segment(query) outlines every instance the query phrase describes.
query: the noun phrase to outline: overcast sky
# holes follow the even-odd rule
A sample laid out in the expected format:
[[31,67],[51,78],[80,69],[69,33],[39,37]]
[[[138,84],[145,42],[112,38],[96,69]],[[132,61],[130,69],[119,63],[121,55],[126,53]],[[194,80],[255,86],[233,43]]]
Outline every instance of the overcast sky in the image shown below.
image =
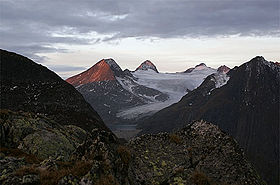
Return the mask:
[[157,65],[159,71],[166,72],[182,71],[199,63],[203,62],[212,67],[216,67],[225,64],[231,67],[242,64],[257,55],[263,55],[267,60],[280,61],[280,6],[279,0],[144,0],[127,0],[123,1],[111,0],[24,0],[0,0],[0,47],[27,56],[37,62],[47,66],[65,78],[82,71],[91,66],[103,58],[113,58],[123,68],[135,69],[142,61],[149,59]]

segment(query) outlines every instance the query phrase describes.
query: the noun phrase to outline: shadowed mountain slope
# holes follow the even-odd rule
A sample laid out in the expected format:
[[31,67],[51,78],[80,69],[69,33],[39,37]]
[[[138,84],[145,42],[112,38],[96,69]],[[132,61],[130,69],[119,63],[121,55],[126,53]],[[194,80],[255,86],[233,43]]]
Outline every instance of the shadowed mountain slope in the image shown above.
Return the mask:
[[217,125],[235,138],[245,150],[248,157],[253,163],[261,174],[270,184],[278,184],[279,180],[279,170],[278,166],[279,156],[279,97],[280,67],[274,63],[266,61],[263,57],[255,57],[250,61],[242,65],[231,70],[228,74],[230,78],[226,85],[220,88],[214,89],[215,83],[215,76],[211,75],[207,77],[203,83],[196,89],[186,95],[177,103],[158,112],[150,118],[145,120],[140,124],[143,129],[142,133],[154,133],[162,131],[170,131],[173,129],[179,128],[184,124],[189,123],[193,120],[203,119]]
[[90,130],[97,127],[106,128],[103,122],[99,116],[85,100],[81,94],[75,90],[75,88],[66,82],[53,72],[49,70],[45,67],[34,62],[27,58],[17,54],[3,50],[0,50],[1,62],[1,108],[16,111],[22,110],[31,112],[44,114],[61,124],[65,125],[74,124],[86,130]]

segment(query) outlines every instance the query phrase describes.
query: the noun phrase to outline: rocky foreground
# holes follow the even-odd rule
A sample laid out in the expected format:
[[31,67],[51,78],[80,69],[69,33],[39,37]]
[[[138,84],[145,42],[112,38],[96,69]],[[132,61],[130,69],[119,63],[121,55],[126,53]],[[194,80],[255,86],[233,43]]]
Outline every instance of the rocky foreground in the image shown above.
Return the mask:
[[217,126],[203,121],[199,121],[193,123],[174,133],[164,133],[143,135],[130,141],[128,145],[133,154],[133,159],[131,163],[129,173],[135,180],[133,184],[185,184],[189,185],[196,184],[202,185],[213,184],[265,184],[245,158],[243,152],[239,147],[235,140],[221,131]]
[[14,112],[7,110],[1,110],[0,131],[1,144],[0,157],[0,180],[1,184],[91,184],[128,184],[127,172],[128,166],[128,162],[124,156],[128,155],[128,150],[123,146],[118,145],[117,138],[103,130],[95,128],[90,132],[86,131],[79,127],[72,125],[62,125],[41,115],[24,112]]
[[1,110],[0,134],[1,140],[0,165],[0,184],[124,184],[138,185],[143,184],[188,184],[192,185],[209,184],[265,184],[245,158],[243,152],[233,138],[220,131],[217,126],[201,121],[192,124],[175,133],[163,133],[138,137],[132,140],[124,146],[114,144],[118,141],[108,133],[107,137],[103,130],[94,129],[91,133],[73,125],[61,125],[41,115],[23,112],[14,112],[6,110]]

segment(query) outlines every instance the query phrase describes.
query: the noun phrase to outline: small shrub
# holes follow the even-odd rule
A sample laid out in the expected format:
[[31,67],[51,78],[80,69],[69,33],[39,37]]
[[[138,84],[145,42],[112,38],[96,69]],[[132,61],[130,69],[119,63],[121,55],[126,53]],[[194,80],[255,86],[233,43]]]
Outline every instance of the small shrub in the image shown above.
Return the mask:
[[15,175],[19,176],[23,176],[29,174],[37,174],[40,176],[40,180],[41,184],[48,185],[50,185],[57,184],[60,179],[67,175],[72,174],[72,175],[77,177],[81,177],[87,174],[90,170],[92,166],[93,165],[89,162],[81,161],[77,161],[76,163],[62,162],[59,163],[59,169],[54,171],[42,169],[39,168],[34,166],[35,165],[29,166],[24,166],[16,171]]
[[32,174],[40,174],[40,170],[33,165],[29,166],[24,166],[22,167],[17,170],[16,169],[15,175],[17,176],[21,176],[21,177],[25,175]]
[[0,147],[0,152],[5,154],[7,156],[19,158],[24,158],[26,162],[34,164],[32,163],[40,163],[42,160],[36,157],[35,155],[26,153],[19,149],[15,148],[10,148]]
[[210,180],[204,173],[196,171],[194,171],[191,178],[193,180],[194,184],[199,185],[213,185],[210,181]]
[[173,142],[177,144],[181,144],[182,142],[182,141],[181,137],[175,134],[171,134],[170,133],[169,138],[171,141],[172,142]]
[[103,176],[103,174],[98,181],[97,180],[96,185],[118,185],[118,184],[113,175],[110,174],[110,175]]
[[123,163],[127,165],[128,165],[131,159],[131,153],[129,149],[127,147],[123,146],[118,146],[117,151],[117,152],[120,156]]
[[[71,164],[67,163],[63,164],[66,166],[61,165],[60,169],[53,171],[42,170],[40,174],[41,183],[44,184],[57,184],[58,181],[63,177],[70,174],[77,177],[81,177],[87,174],[90,169],[91,169],[92,165],[90,162],[81,161],[77,161],[77,162],[71,165]],[[50,180],[51,178],[51,182]]]
[[0,118],[4,120],[7,119],[12,112],[12,111],[5,109],[0,109]]
[[184,168],[183,167],[179,167],[175,169],[175,174],[183,173],[184,172]]
[[41,184],[48,185],[52,185],[57,184],[60,179],[67,175],[71,173],[71,170],[67,168],[63,169],[61,169],[53,171],[47,170],[40,170],[40,178]]

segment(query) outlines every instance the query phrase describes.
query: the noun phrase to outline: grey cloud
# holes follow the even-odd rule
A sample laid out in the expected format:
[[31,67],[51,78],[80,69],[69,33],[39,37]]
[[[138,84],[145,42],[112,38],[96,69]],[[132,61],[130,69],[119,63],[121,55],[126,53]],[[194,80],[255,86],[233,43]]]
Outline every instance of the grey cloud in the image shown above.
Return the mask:
[[[227,36],[235,34],[242,36],[272,36],[279,37],[280,33],[279,26],[279,0],[211,0],[207,1],[193,0],[177,0],[173,1],[153,0],[128,1],[90,0],[79,1],[75,0],[60,1],[50,0],[28,0],[24,1],[12,0],[1,1],[0,12],[0,47],[22,53],[32,57],[39,57],[36,54],[44,52],[57,52],[60,48],[55,48],[54,44],[93,44],[97,42],[105,42],[129,37],[140,38],[167,38],[190,37],[208,37]],[[100,33],[106,37],[82,37],[92,32]],[[70,37],[67,35],[80,35],[81,37]],[[59,36],[54,34],[59,33]]]
[[77,71],[81,71],[87,69],[84,67],[75,66],[61,65],[56,65],[54,66],[47,66],[52,70],[58,72],[64,72]]

